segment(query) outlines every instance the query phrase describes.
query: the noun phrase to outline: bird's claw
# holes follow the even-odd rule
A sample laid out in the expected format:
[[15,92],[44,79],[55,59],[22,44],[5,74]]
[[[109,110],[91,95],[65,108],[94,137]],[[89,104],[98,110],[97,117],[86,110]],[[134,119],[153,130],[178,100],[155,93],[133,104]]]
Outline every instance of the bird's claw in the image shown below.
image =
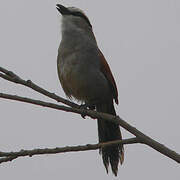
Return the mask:
[[[95,105],[84,103],[86,104],[81,104],[80,107],[80,109],[85,110],[95,110]],[[86,115],[83,111],[81,114],[81,116],[84,120],[86,116]]]
[[[86,104],[82,104],[82,106],[81,104],[79,108],[82,110],[87,110],[87,108]],[[86,115],[83,111],[81,114],[81,116],[84,120],[86,116]]]

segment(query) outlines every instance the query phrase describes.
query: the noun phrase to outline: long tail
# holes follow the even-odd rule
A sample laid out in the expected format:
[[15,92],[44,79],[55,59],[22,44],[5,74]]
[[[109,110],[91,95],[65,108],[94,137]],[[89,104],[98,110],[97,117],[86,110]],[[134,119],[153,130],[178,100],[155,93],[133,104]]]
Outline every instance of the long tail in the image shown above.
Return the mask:
[[[108,174],[108,170],[109,164],[110,162],[111,168],[115,176],[117,176],[119,160],[122,165],[124,158],[124,150],[123,145],[114,145],[112,146],[105,147],[100,150],[100,154],[102,154],[103,163],[104,163],[107,172]],[[122,138],[120,127],[116,124],[106,121],[102,119],[98,119],[98,128],[99,142],[105,142],[115,140],[121,140]],[[96,108],[98,112],[102,112],[107,113],[114,115],[116,115],[116,113],[114,107],[113,102],[109,102],[111,103],[104,104],[100,104],[96,105]]]

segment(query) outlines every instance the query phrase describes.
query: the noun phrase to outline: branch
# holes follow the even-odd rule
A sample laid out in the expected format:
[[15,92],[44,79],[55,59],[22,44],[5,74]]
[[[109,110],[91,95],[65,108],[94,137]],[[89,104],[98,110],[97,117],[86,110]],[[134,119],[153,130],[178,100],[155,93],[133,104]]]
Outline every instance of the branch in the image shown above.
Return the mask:
[[33,104],[38,105],[55,109],[62,110],[67,112],[71,112],[83,115],[83,116],[87,115],[94,119],[98,118],[102,118],[105,120],[113,122],[118,124],[128,131],[130,132],[137,137],[140,143],[145,144],[149,146],[168,157],[174,160],[179,163],[180,163],[180,155],[174,151],[173,151],[144,134],[129,124],[124,121],[124,120],[117,116],[113,116],[108,114],[103,113],[99,113],[95,111],[81,109],[80,110],[78,105],[56,95],[57,94],[51,93],[35,84],[30,80],[26,81],[22,79],[17,75],[16,74],[1,67],[0,68],[0,77],[9,81],[19,84],[23,85],[32,89],[55,100],[59,102],[61,102],[71,107],[62,106],[55,104],[27,98],[23,97],[16,96],[0,93],[0,97],[2,98],[20,101]]
[[41,101],[23,97],[6,94],[0,93],[0,98],[2,98],[14,100],[28,103],[41,106],[64,111],[69,112],[71,112],[83,115],[84,116],[85,115],[89,116],[94,119],[97,118],[101,118],[108,121],[118,124],[128,131],[130,132],[138,138],[139,142],[140,143],[145,144],[149,146],[168,157],[174,160],[179,163],[180,163],[180,154],[179,154],[156,141],[144,134],[138,130],[134,127],[124,121],[124,120],[117,116],[113,116],[109,114],[96,112],[96,111],[81,109],[77,108],[73,108],[64,106],[61,106],[57,104]]
[[0,73],[0,77],[6,80],[19,84],[23,85],[32,89],[39,93],[40,93],[57,101],[58,102],[64,103],[65,104],[71,107],[79,108],[78,107],[80,106],[76,104],[63,98],[58,96],[54,93],[49,92],[41,87],[37,85],[30,80],[28,80],[26,81],[21,78],[13,72],[12,71],[8,71],[8,70],[2,67],[0,67],[0,72],[2,72],[4,73]]
[[19,157],[27,156],[31,157],[35,155],[52,154],[62,153],[69,152],[74,152],[83,151],[94,150],[107,146],[109,146],[117,144],[134,144],[139,142],[137,138],[131,138],[129,139],[120,140],[105,142],[107,143],[90,144],[78,146],[74,146],[68,147],[70,146],[62,147],[51,148],[39,149],[27,150],[23,150],[16,152],[0,152],[0,157],[6,157],[0,159],[0,164],[4,162],[12,161],[13,160]]

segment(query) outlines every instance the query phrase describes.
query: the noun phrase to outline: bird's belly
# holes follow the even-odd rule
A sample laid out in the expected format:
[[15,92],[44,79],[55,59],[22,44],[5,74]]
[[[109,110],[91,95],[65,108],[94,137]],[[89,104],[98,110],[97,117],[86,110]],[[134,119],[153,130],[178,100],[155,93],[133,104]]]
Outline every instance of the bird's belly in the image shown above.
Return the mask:
[[84,100],[88,99],[87,85],[87,82],[84,80],[85,79],[79,76],[81,75],[73,70],[67,70],[65,71],[67,72],[63,73],[62,78],[62,85],[65,92],[68,97],[70,97],[72,96],[77,99],[81,101],[86,101]]
[[80,67],[76,64],[70,66],[68,65],[63,67],[61,72],[61,76],[60,78],[62,86],[67,96],[70,97],[72,96],[80,101],[93,102],[104,99],[105,98],[110,94],[109,92],[109,88],[106,80],[101,77],[100,76],[98,73],[90,71],[89,68],[85,68]]

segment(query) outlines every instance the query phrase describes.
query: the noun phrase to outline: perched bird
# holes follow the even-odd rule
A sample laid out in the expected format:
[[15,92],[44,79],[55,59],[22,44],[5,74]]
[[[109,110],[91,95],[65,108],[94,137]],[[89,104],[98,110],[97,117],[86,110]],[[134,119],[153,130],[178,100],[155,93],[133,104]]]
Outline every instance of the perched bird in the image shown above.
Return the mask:
[[[66,7],[60,4],[57,4],[56,7],[58,11],[62,14],[62,25],[61,23],[62,39],[58,50],[57,65],[58,75],[63,89],[65,93],[69,98],[73,97],[78,100],[85,103],[88,108],[95,107],[98,112],[108,113],[112,115],[117,115],[114,108],[113,99],[118,105],[118,93],[115,81],[112,74],[109,66],[107,62],[102,53],[98,47],[95,37],[92,30],[92,26],[88,18],[83,11],[78,8],[72,7]],[[115,176],[117,176],[119,160],[122,165],[124,158],[124,152],[123,145],[114,145],[112,146],[104,147],[99,150],[102,155],[103,162],[108,173],[109,162],[113,172]],[[98,126],[98,130],[99,142],[105,142],[115,140],[121,140],[122,138],[119,126],[116,124],[106,121],[102,119],[98,119],[97,122]]]

